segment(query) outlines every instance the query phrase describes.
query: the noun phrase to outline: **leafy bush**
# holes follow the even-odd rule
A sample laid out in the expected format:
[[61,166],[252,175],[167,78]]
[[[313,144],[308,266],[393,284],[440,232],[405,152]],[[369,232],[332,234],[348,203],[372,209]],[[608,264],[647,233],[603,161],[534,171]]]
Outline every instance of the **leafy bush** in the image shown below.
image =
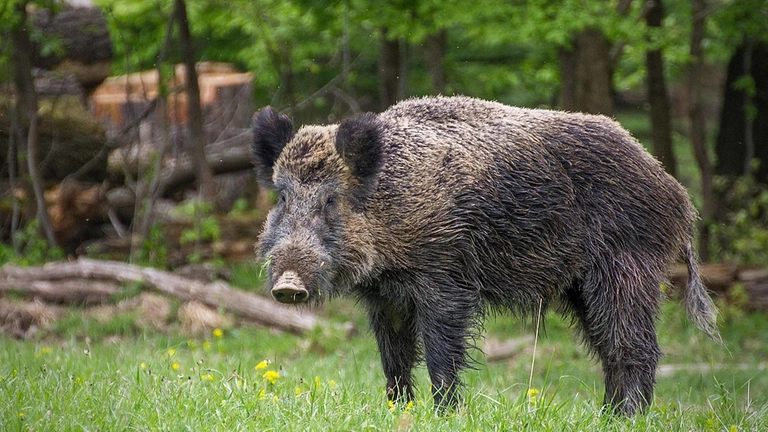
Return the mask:
[[740,265],[751,266],[768,265],[768,187],[757,183],[753,179],[741,177],[736,179],[718,178],[718,187],[721,191],[720,198],[720,212],[717,222],[713,224],[712,229],[716,243],[713,248],[713,257],[718,260],[731,261]]
[[[50,247],[47,241],[40,233],[40,228],[37,220],[32,220],[21,229],[14,234],[14,241],[12,244],[0,243],[0,265],[8,263],[14,263],[23,266],[29,266],[42,264],[46,262],[63,259],[65,255],[63,251],[57,247]],[[17,246],[14,250],[14,242]]]

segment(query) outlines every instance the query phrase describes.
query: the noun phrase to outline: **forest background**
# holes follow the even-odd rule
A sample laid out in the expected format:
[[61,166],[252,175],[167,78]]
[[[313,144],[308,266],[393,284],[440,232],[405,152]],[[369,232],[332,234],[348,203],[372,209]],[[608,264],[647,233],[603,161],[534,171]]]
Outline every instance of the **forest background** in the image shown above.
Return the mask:
[[[716,291],[725,321],[756,329],[768,300],[768,0],[526,0],[469,2],[425,0],[379,2],[368,0],[173,0],[70,0],[1,0],[0,9],[0,263],[4,263],[0,315],[3,332],[19,339],[74,338],[73,346],[92,337],[133,336],[153,326],[167,332],[173,321],[185,317],[186,293],[141,278],[100,276],[79,273],[77,286],[59,282],[35,266],[30,273],[51,280],[11,280],[16,269],[85,257],[126,262],[141,268],[155,268],[195,280],[225,279],[238,288],[257,292],[262,282],[252,248],[273,198],[256,184],[249,156],[248,120],[255,109],[269,104],[301,124],[333,122],[366,111],[380,112],[401,99],[437,94],[461,94],[521,106],[597,113],[614,117],[635,135],[690,192],[701,216],[696,239],[710,289]],[[80,307],[117,303],[152,289],[176,298],[168,308],[153,309],[159,320],[112,314],[107,325],[82,310],[35,313],[25,301]],[[107,85],[155,76],[154,89],[137,101],[124,92],[118,109],[133,114],[117,125],[99,116],[97,96]],[[228,330],[235,328],[224,311],[248,315],[248,311],[202,299],[216,319],[193,328]],[[206,105],[205,76],[249,78],[215,94],[213,105]],[[310,347],[297,350],[333,352],[339,340],[310,332]],[[756,363],[764,354],[746,334],[737,332],[734,341]],[[215,115],[237,105],[224,127]],[[338,319],[333,312],[320,310],[320,318]],[[273,348],[290,357],[297,348]],[[281,327],[275,327],[305,335],[310,330]],[[694,336],[674,343],[698,345]],[[749,406],[738,414],[750,419]]]

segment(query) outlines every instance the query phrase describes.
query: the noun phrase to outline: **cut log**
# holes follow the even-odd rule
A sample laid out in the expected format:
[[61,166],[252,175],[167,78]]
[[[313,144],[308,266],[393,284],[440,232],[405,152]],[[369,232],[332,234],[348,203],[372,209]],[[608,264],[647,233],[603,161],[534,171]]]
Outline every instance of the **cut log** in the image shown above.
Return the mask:
[[[234,138],[232,146],[216,152],[211,153],[206,156],[209,165],[216,175],[249,170],[253,167],[250,149],[250,133],[243,133]],[[166,196],[182,188],[186,188],[195,181],[195,166],[188,160],[182,160],[171,168],[164,170],[161,174],[158,190],[161,197]],[[127,187],[111,189],[108,194],[108,203],[120,216],[127,219],[133,214],[135,198],[133,191]]]
[[40,10],[33,15],[34,26],[50,39],[54,39],[61,44],[61,50],[53,52],[44,52],[38,47],[35,51],[35,66],[50,70],[72,74],[88,94],[109,75],[111,62],[113,55],[112,46],[107,23],[104,15],[99,8],[91,7],[64,8],[55,14],[46,9]]
[[0,268],[0,279],[10,286],[23,291],[31,291],[32,282],[47,281],[52,287],[61,282],[86,281],[139,282],[148,287],[173,296],[185,301],[196,301],[215,308],[222,308],[265,325],[293,333],[302,334],[311,330],[318,325],[324,325],[319,319],[310,313],[281,305],[272,300],[233,288],[225,282],[218,281],[205,283],[153,268],[145,268],[120,262],[95,260],[82,258],[72,262],[57,262],[38,267],[23,268],[9,265]]
[[[743,288],[748,300],[744,306],[748,310],[768,310],[768,269],[760,268],[740,268],[734,263],[706,263],[701,266],[701,276],[705,285],[714,296],[728,298],[729,293],[734,287],[739,286]],[[672,283],[681,290],[686,286],[688,278],[686,265],[677,265],[671,270],[669,277]]]

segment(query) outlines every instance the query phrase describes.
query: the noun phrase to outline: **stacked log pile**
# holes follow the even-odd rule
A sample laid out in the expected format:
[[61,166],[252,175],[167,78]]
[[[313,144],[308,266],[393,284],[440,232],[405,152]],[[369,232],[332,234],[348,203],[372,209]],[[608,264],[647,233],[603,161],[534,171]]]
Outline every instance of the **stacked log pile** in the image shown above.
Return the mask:
[[[747,295],[741,306],[748,310],[768,310],[768,268],[743,268],[731,263],[707,263],[702,265],[701,272],[703,281],[713,296],[722,298],[728,302],[735,290],[741,291],[739,295]],[[688,276],[687,269],[683,264],[674,267],[670,274],[670,280],[679,290],[686,286]]]

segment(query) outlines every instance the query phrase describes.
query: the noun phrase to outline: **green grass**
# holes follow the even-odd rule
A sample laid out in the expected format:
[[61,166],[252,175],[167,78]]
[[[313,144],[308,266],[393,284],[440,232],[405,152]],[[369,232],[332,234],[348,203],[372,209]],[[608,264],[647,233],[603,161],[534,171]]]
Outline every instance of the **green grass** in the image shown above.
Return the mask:
[[[384,382],[374,341],[367,330],[346,339],[341,331],[317,332],[301,337],[248,327],[225,329],[222,336],[187,338],[174,328],[163,334],[114,325],[117,336],[78,334],[77,329],[89,329],[88,320],[74,320],[35,342],[0,338],[0,430],[222,430],[304,431],[309,430],[611,430],[768,430],[768,373],[756,368],[768,354],[768,322],[765,315],[750,315],[728,321],[722,328],[728,351],[717,346],[688,324],[680,307],[672,301],[665,307],[659,330],[665,364],[717,364],[719,369],[682,372],[659,377],[654,404],[648,413],[632,419],[613,418],[600,412],[603,384],[598,367],[575,342],[574,332],[557,315],[548,316],[545,333],[538,340],[530,394],[528,384],[534,347],[528,347],[515,359],[487,364],[480,355],[478,368],[465,373],[464,403],[459,411],[439,418],[433,411],[425,368],[419,368],[417,402],[411,407],[388,407],[384,394]],[[510,338],[533,333],[533,327],[504,315],[490,319],[485,330],[495,338]],[[363,314],[347,301],[334,301],[319,312],[335,320],[346,317],[361,326]],[[268,370],[279,374],[272,384],[264,375]],[[264,359],[271,361],[268,367],[257,370],[256,366]]]

